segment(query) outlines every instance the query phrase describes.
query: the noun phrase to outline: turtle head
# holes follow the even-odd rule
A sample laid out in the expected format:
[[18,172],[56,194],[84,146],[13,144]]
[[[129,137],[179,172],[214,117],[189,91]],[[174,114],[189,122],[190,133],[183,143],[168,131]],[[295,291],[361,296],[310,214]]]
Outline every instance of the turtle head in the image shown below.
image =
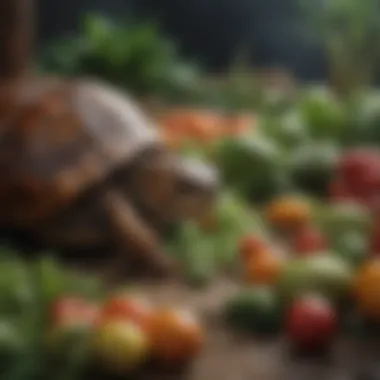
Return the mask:
[[189,158],[183,158],[169,152],[164,151],[160,151],[147,156],[139,165],[132,178],[132,183],[133,191],[138,201],[147,211],[161,220],[170,223],[190,219],[197,219],[202,217],[212,206],[219,190],[219,178],[217,170],[212,166],[198,160]]

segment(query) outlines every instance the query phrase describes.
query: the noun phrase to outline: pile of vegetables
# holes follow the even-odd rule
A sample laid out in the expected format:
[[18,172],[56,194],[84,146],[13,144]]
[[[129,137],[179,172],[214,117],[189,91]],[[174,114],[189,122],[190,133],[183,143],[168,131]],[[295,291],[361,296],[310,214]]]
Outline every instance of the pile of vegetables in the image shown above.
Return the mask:
[[[158,35],[155,26],[130,23],[116,25],[98,17],[87,18],[82,37],[65,40],[47,52],[41,61],[42,70],[72,75],[95,75],[123,87],[142,97],[159,96],[163,106],[157,117],[157,127],[168,147],[185,155],[194,155],[214,163],[220,171],[224,187],[214,208],[203,220],[183,223],[167,242],[168,250],[181,264],[189,286],[205,289],[218,277],[231,277],[240,285],[235,295],[224,300],[219,314],[229,328],[247,334],[269,334],[284,333],[287,341],[304,352],[328,348],[340,333],[358,334],[380,325],[380,149],[380,92],[366,87],[375,66],[379,32],[374,19],[376,1],[359,2],[331,0],[322,15],[313,11],[322,27],[331,71],[327,86],[302,86],[287,94],[258,87],[238,70],[229,75],[228,85],[205,81],[194,67],[181,61],[172,45]],[[156,305],[134,291],[105,290],[98,280],[64,271],[54,260],[45,258],[33,263],[25,263],[4,248],[0,264],[0,361],[0,377],[6,379],[70,379],[90,377],[92,369],[126,377],[154,365],[163,368],[183,366],[201,353],[207,330],[192,312],[165,305]]]
[[371,231],[377,230],[378,220],[368,208],[351,200],[336,200],[324,205],[322,211],[320,205],[297,195],[288,195],[273,200],[264,208],[264,218],[270,232],[265,239],[253,232],[241,238],[236,251],[241,265],[237,273],[240,279],[241,289],[226,301],[222,311],[222,316],[230,326],[239,331],[252,334],[275,333],[283,332],[290,343],[300,350],[313,352],[327,349],[330,345],[342,332],[357,336],[358,332],[365,334],[380,324],[379,292],[380,284],[380,260],[377,249],[373,247],[373,239],[379,239]]
[[30,265],[19,259],[16,252],[7,251],[1,258],[0,329],[0,375],[2,379],[78,379],[93,378],[95,372],[102,373],[105,379],[111,375],[127,377],[142,371],[148,371],[153,366],[164,371],[182,368],[200,354],[204,343],[204,330],[198,316],[184,307],[153,303],[134,288],[107,290],[99,280],[69,271],[49,256]]

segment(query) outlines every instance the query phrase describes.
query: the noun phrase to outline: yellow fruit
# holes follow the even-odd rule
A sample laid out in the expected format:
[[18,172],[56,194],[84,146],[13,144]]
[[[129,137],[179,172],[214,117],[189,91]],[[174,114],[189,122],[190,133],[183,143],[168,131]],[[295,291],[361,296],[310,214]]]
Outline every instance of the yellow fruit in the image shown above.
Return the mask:
[[109,321],[99,326],[95,332],[93,338],[92,346],[97,359],[101,361],[105,368],[111,372],[120,373],[129,372],[136,369],[146,358],[149,351],[149,341],[147,336],[139,326],[131,322],[125,321]]
[[380,320],[380,259],[375,259],[365,264],[358,272],[355,278],[353,286],[353,296],[357,309],[366,317]]

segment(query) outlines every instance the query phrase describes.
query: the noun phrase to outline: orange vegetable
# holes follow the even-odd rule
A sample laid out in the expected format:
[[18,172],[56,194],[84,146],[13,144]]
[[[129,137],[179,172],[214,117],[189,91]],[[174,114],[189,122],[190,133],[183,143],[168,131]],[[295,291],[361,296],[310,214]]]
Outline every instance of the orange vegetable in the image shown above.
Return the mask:
[[260,238],[254,235],[248,235],[241,238],[239,244],[238,251],[241,258],[244,263],[251,259],[251,258],[256,256],[257,253],[266,248],[267,244]]
[[188,311],[169,308],[162,308],[156,312],[151,322],[150,334],[153,358],[165,366],[176,366],[184,364],[195,357],[200,351],[204,342],[204,332],[199,322],[195,316]]
[[369,318],[380,320],[380,259],[373,259],[365,264],[357,273],[353,285],[353,296],[357,309],[364,315]]
[[266,208],[265,213],[267,220],[274,226],[281,229],[288,230],[293,230],[306,224],[310,220],[311,216],[311,208],[308,202],[300,198],[294,197],[281,197],[272,201]]
[[252,256],[250,260],[246,264],[244,268],[245,277],[245,281],[248,283],[258,285],[270,285],[276,282],[282,268],[284,262],[282,258],[269,249],[265,248],[257,252],[255,256]]

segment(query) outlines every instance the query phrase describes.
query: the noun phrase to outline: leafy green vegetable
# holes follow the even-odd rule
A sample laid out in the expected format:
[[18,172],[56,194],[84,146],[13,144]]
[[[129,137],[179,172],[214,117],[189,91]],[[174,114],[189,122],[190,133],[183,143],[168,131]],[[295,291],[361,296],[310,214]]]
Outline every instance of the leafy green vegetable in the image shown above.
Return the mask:
[[78,37],[66,38],[61,41],[56,41],[42,53],[39,63],[40,70],[67,75],[77,75],[96,76],[125,88],[137,94],[142,94],[151,96],[158,93],[174,97],[178,96],[192,86],[198,76],[198,68],[193,64],[184,62],[180,58],[173,43],[162,37],[156,25],[148,22],[142,24],[127,20],[123,23],[116,24],[101,16],[90,14],[85,17],[83,25],[83,34]]
[[295,150],[292,153],[289,157],[288,163],[291,180],[299,189],[315,195],[322,196],[326,194],[327,187],[334,174],[337,160],[339,156],[339,149],[332,141],[312,141],[314,142],[306,143]]
[[199,223],[193,222],[184,223],[179,229],[175,237],[171,240],[170,249],[175,257],[180,260],[190,282],[197,285],[206,285],[219,273],[227,270],[231,271],[237,268],[237,246],[240,238],[247,233],[254,233],[259,236],[265,236],[266,232],[264,224],[259,214],[249,207],[246,203],[236,196],[229,192],[221,193],[220,198],[217,203],[214,212],[216,216],[216,227],[211,231],[205,231],[203,227]]

